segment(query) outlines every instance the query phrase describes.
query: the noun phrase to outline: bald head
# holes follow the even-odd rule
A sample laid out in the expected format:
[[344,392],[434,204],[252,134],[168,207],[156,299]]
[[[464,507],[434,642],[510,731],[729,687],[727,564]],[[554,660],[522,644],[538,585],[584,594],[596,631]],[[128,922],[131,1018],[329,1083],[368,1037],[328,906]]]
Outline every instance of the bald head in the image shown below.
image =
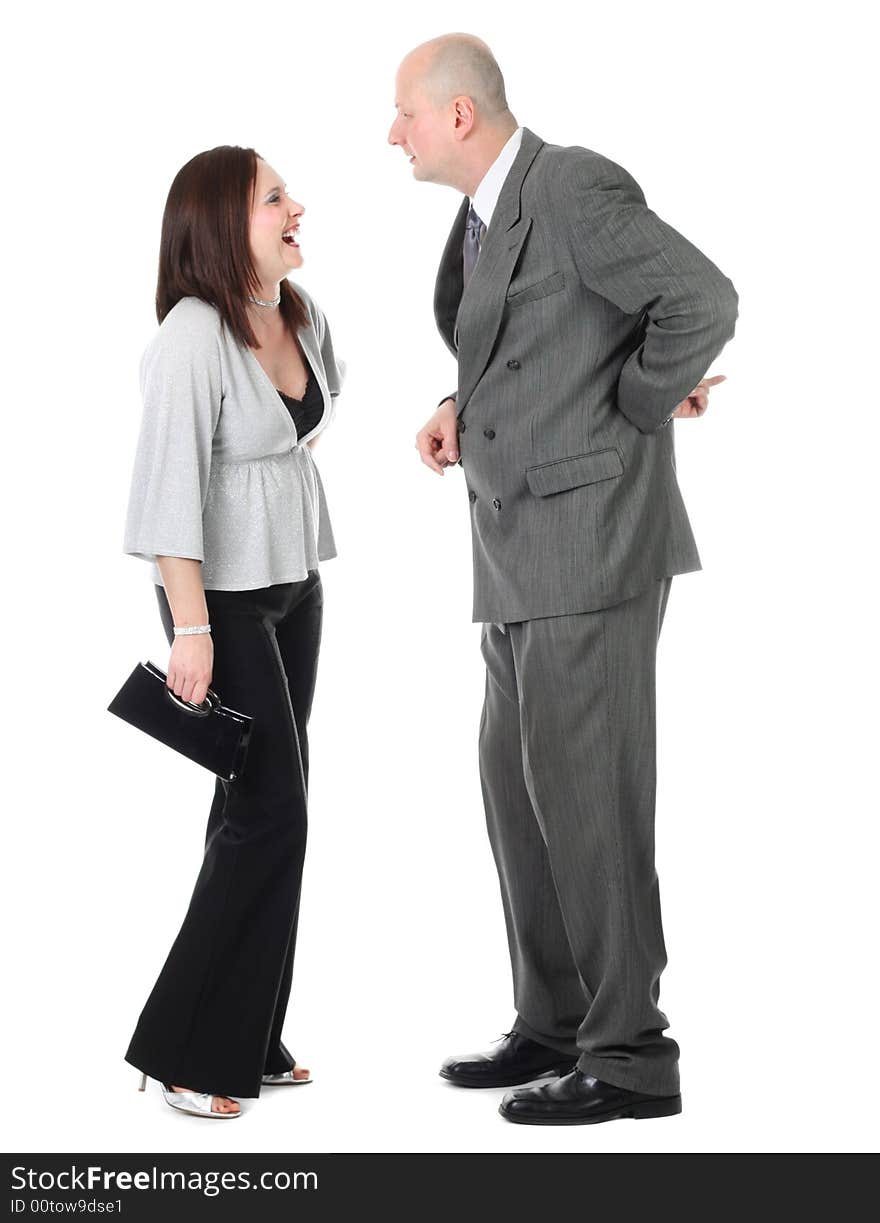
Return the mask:
[[400,64],[395,83],[395,107],[397,114],[388,134],[389,142],[405,151],[416,179],[450,185],[470,195],[518,126],[508,107],[503,78],[489,47],[480,39],[470,34],[456,33],[435,38],[412,49]]
[[485,42],[475,36],[463,33],[452,33],[435,38],[416,47],[404,60],[418,77],[421,85],[435,106],[444,106],[457,96],[466,96],[471,99],[478,114],[490,123],[509,113],[503,77],[491,50]]

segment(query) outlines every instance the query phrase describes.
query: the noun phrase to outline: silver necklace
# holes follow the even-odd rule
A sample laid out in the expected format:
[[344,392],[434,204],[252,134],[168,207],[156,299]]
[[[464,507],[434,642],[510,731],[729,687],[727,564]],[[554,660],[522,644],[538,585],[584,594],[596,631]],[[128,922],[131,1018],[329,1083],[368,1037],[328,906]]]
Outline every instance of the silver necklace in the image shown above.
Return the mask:
[[280,290],[278,294],[274,299],[267,301],[262,300],[249,294],[248,296],[250,301],[259,306],[264,307],[274,307],[279,305],[281,300]]

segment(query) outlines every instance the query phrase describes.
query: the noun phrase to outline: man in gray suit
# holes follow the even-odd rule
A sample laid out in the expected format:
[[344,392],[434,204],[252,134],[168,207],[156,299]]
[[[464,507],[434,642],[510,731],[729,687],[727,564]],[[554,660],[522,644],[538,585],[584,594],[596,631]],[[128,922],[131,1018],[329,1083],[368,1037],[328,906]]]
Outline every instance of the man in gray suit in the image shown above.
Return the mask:
[[473,526],[474,621],[481,622],[487,686],[479,742],[480,773],[489,834],[500,880],[512,964],[516,1018],[512,1031],[491,1051],[446,1059],[440,1073],[458,1086],[495,1087],[545,1081],[505,1094],[500,1112],[512,1122],[572,1124],[680,1113],[678,1047],[658,1006],[660,974],[666,962],[654,852],[656,646],[673,575],[702,568],[676,478],[672,418],[702,415],[713,379],[703,375],[734,331],[738,301],[733,285],[710,260],[648,208],[639,185],[621,166],[588,148],[551,145],[517,123],[507,105],[501,72],[484,42],[460,33],[433,40],[413,50],[400,65],[390,142],[408,155],[416,179],[447,184],[465,193],[441,260],[434,300],[438,329],[458,362],[458,386],[416,437],[422,460],[434,471],[461,463]]

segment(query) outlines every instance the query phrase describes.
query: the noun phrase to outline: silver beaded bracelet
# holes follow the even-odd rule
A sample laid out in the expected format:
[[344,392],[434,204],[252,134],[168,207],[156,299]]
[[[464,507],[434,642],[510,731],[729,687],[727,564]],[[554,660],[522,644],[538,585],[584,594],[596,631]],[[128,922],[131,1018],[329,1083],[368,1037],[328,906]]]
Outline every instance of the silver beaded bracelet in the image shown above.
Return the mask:
[[204,633],[208,633],[212,630],[210,624],[205,625],[180,627],[175,626],[173,631],[175,636],[180,635],[184,635]]

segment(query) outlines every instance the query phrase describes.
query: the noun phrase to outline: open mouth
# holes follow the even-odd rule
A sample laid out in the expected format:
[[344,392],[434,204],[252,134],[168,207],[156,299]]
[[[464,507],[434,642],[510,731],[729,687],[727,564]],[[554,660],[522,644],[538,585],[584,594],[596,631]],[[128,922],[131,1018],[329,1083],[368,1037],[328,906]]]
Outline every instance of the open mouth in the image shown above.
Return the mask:
[[282,239],[286,245],[297,248],[299,245],[296,240],[296,235],[300,226],[297,225],[293,226],[282,234]]

